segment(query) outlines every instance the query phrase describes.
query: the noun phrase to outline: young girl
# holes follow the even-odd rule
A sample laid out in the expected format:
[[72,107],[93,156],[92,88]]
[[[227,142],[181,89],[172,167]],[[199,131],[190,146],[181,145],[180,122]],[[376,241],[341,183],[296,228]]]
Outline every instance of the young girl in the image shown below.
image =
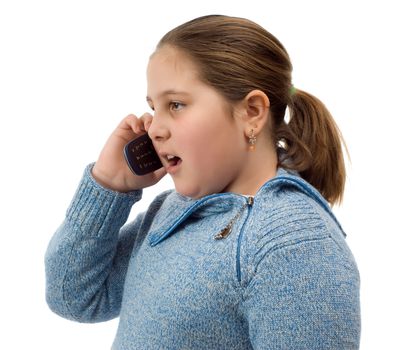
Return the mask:
[[[360,333],[359,274],[353,257],[345,241],[345,234],[328,205],[341,201],[346,178],[339,131],[329,112],[318,99],[292,85],[290,59],[283,45],[272,35],[250,20],[221,16],[206,16],[188,22],[170,31],[163,37],[149,60],[147,100],[154,114],[125,117],[109,138],[96,163],[88,166],[63,222],[51,241],[46,254],[47,300],[50,308],[61,316],[81,322],[101,322],[120,316],[120,322],[112,349],[358,349]],[[135,176],[127,165],[122,151],[126,143],[145,132],[149,134],[164,167],[144,176]],[[173,179],[175,189],[158,195],[147,210],[125,226],[132,205],[141,199],[142,189],[157,183],[167,172]],[[287,106],[290,114],[289,120],[284,119]]]

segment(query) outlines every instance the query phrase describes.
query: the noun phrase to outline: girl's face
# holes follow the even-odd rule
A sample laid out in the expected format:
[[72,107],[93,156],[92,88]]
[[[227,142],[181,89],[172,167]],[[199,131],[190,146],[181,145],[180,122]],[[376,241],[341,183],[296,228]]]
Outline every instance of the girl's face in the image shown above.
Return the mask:
[[201,81],[198,77],[197,68],[189,58],[181,52],[170,47],[163,47],[155,52],[150,59],[147,71],[148,91],[147,100],[154,113],[152,122],[148,132],[167,172],[172,176],[177,192],[185,196],[197,198],[213,193],[226,192],[236,192],[242,178],[242,174],[245,170],[243,165],[247,153],[248,147],[241,118],[232,115],[229,103],[214,89]]

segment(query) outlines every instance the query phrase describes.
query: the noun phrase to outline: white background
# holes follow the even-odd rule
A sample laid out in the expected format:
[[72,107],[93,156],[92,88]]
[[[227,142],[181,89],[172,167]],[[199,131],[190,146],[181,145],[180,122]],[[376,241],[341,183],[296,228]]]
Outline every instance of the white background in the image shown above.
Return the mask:
[[[402,272],[402,181],[401,165],[403,78],[401,36],[403,29],[398,1],[221,1],[216,0],[190,1],[60,1],[0,1],[0,137],[1,184],[0,307],[2,325],[0,349],[110,349],[117,324],[116,320],[102,324],[86,325],[63,320],[49,311],[45,302],[43,257],[49,240],[61,221],[86,164],[95,160],[106,138],[122,117],[130,113],[140,114],[148,110],[145,101],[145,70],[148,58],[160,37],[171,28],[200,15],[215,13],[246,17],[259,23],[280,39],[288,50],[294,65],[294,85],[314,94],[324,101],[333,114],[346,139],[352,158],[344,204],[335,211],[343,225],[360,269],[362,282],[362,349],[402,349]],[[145,208],[153,196],[172,185],[167,176],[159,185],[145,191],[145,199],[133,209],[132,215]]]

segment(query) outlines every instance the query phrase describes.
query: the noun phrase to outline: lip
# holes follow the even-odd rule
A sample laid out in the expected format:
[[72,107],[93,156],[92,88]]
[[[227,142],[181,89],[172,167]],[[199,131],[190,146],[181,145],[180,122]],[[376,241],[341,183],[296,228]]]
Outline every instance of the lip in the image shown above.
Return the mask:
[[181,159],[174,165],[170,165],[168,161],[167,160],[167,155],[173,154],[175,153],[163,152],[158,152],[158,155],[166,171],[171,175],[175,174],[179,169],[180,166],[182,162],[182,159]]
[[181,159],[176,163],[178,164],[172,165],[166,164],[164,165],[167,172],[168,173],[171,175],[173,175],[179,171],[179,168],[182,162],[182,159]]

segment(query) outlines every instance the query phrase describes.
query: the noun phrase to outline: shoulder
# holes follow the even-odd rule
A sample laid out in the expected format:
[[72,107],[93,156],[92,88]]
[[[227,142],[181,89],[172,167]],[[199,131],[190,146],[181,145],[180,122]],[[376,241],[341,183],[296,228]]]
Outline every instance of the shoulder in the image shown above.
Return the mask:
[[[255,202],[256,206],[251,216],[251,221],[245,236],[245,246],[249,271],[248,281],[264,269],[272,268],[279,269],[281,264],[286,264],[289,260],[302,267],[316,261],[318,269],[325,268],[330,260],[335,264],[343,262],[342,266],[348,266],[355,270],[355,261],[345,241],[343,230],[330,209],[311,195],[290,184],[285,183],[274,188],[265,200]],[[268,265],[267,261],[272,261]]]
[[269,237],[272,244],[282,244],[293,243],[300,240],[307,240],[330,237],[341,237],[345,236],[343,229],[327,202],[316,189],[296,174],[281,170],[276,178],[266,183],[261,192],[255,199],[255,212],[254,221],[256,230],[252,234],[255,236],[256,240],[260,240],[265,236]]
[[254,238],[255,244],[260,246],[265,242],[273,249],[278,246],[286,244],[291,244],[297,241],[328,237],[329,235],[327,228],[328,215],[321,206],[317,204],[314,200],[305,194],[291,188],[286,189],[282,188],[277,188],[271,197],[261,202],[255,200],[255,211],[252,215],[252,225],[250,233]]

